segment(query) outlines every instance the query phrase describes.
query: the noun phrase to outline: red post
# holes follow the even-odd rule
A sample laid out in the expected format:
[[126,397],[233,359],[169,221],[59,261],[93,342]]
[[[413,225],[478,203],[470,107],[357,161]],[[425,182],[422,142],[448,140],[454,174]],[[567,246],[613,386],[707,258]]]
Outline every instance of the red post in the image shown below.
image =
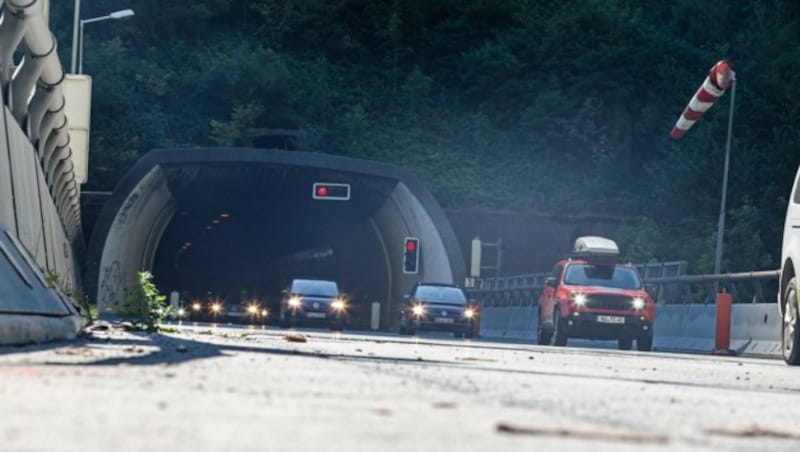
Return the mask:
[[730,293],[723,292],[716,295],[716,324],[715,347],[712,353],[717,354],[734,354],[730,347],[732,308],[732,297]]
[[481,308],[481,304],[475,304],[474,307],[475,311],[475,315],[473,325],[473,337],[477,339],[480,335],[480,330]]

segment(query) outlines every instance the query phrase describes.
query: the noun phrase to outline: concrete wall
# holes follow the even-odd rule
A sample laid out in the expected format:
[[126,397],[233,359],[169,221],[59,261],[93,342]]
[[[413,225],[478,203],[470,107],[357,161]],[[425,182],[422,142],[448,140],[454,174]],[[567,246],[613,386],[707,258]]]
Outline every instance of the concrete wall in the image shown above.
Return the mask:
[[[45,180],[36,151],[8,110],[4,106],[0,110],[0,344],[38,342],[54,339],[74,337],[81,325],[75,308],[63,293],[79,288],[72,246],[68,239]],[[58,275],[60,288],[54,287],[49,275]]]
[[[437,225],[416,197],[405,184],[399,182],[389,198],[373,219],[373,223],[385,249],[389,274],[389,282],[387,290],[387,303],[382,309],[381,325],[390,326],[398,319],[399,304],[404,294],[409,293],[414,284],[420,281],[444,283],[458,283],[462,281],[454,281],[454,272],[440,230],[441,224]],[[403,247],[405,237],[420,237],[419,274],[404,274],[402,266],[404,252]]]
[[[716,317],[716,306],[712,304],[657,305],[654,344],[654,349],[664,351],[710,353],[715,347]],[[776,304],[733,304],[730,348],[739,354],[751,356],[781,357],[781,318]],[[481,314],[481,336],[488,339],[507,339],[534,342],[538,323],[538,312],[535,306],[485,307]]]
[[155,251],[165,228],[174,211],[174,200],[168,186],[164,172],[160,166],[154,166],[141,180],[128,197],[120,210],[115,217],[108,234],[111,239],[107,240],[103,249],[100,264],[100,276],[97,294],[97,305],[100,313],[113,314],[130,288],[135,286],[138,271],[151,269]]

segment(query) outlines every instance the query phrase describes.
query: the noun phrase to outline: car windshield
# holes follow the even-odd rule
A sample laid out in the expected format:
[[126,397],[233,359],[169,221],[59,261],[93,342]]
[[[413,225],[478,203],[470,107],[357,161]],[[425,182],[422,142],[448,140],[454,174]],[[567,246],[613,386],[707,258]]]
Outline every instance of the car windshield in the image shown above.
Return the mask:
[[308,295],[335,296],[339,295],[339,290],[337,284],[331,281],[311,280],[295,280],[292,285],[291,291],[292,293]]
[[637,273],[632,268],[617,266],[602,266],[586,264],[573,264],[568,267],[566,273],[564,282],[569,285],[586,286],[596,286],[623,289],[631,289],[636,290],[641,289],[641,283]]
[[429,301],[433,301],[454,304],[466,304],[466,299],[462,290],[456,287],[440,286],[418,286],[414,294],[414,298]]

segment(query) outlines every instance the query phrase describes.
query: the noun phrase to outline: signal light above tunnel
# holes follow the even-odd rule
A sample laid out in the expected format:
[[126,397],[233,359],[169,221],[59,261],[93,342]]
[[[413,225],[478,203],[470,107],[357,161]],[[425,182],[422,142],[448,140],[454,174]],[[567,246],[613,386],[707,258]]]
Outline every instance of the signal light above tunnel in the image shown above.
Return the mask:
[[313,184],[313,190],[312,195],[314,200],[332,200],[345,201],[350,199],[350,184],[338,183],[323,183],[319,182]]
[[419,238],[413,237],[409,237],[405,239],[404,248],[404,263],[403,272],[407,274],[417,274],[419,265]]

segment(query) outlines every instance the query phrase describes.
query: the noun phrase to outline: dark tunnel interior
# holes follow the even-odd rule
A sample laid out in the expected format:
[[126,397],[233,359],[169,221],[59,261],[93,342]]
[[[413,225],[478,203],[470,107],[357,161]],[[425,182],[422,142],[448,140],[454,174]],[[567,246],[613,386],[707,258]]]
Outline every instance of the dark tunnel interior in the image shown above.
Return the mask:
[[[364,325],[369,302],[386,299],[389,273],[382,239],[370,220],[385,202],[397,181],[296,167],[282,167],[263,164],[217,164],[205,166],[164,167],[170,189],[175,199],[175,212],[158,245],[153,266],[156,282],[163,292],[179,291],[183,300],[219,300],[226,304],[255,301],[275,312],[280,303],[281,291],[295,277],[334,279],[351,300],[354,323]],[[351,183],[351,198],[345,201],[312,199],[314,182]]]

